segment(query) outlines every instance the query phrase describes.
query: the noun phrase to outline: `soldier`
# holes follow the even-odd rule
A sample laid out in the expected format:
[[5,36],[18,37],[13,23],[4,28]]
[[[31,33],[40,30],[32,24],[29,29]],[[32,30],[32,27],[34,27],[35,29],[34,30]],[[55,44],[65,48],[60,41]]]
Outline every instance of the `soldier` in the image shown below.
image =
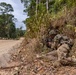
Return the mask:
[[[55,30],[52,30],[49,32],[49,37],[47,42],[48,42],[47,45],[53,50],[57,50],[55,52],[54,51],[50,53],[52,55],[56,55],[57,52],[58,60],[56,61],[59,66],[59,64],[64,64],[65,63],[65,64],[68,64],[69,62],[72,62],[72,63],[76,62],[76,59],[68,56],[71,49],[73,45],[73,40],[70,38],[61,34],[57,34]],[[64,60],[64,63],[63,63]],[[60,63],[58,64],[58,63]],[[55,53],[55,54],[54,54]]]
[[[54,37],[54,41],[55,43],[59,43],[59,46],[57,50],[58,60],[56,61],[59,66],[58,62],[61,64],[59,65],[64,64],[62,65],[67,64],[72,64],[70,63],[74,64],[76,61],[76,59],[71,57],[69,57],[69,53],[73,45],[73,40],[69,38],[66,36],[61,35],[60,37],[60,34],[59,34]],[[63,63],[63,61],[64,61],[64,62]]]
[[60,46],[65,43],[66,44],[68,44],[71,49],[72,45],[73,47],[74,41],[70,38],[61,34],[57,34],[54,38],[54,42],[57,44],[57,48]]
[[53,50],[55,49],[54,42],[54,38],[57,34],[58,33],[54,30],[52,30],[49,32],[49,36],[46,41],[48,43],[45,45]]
[[74,57],[70,57],[68,56],[70,48],[68,44],[62,44],[57,50],[58,60],[57,60],[60,64],[61,66],[61,64],[64,65],[76,65],[76,58]]

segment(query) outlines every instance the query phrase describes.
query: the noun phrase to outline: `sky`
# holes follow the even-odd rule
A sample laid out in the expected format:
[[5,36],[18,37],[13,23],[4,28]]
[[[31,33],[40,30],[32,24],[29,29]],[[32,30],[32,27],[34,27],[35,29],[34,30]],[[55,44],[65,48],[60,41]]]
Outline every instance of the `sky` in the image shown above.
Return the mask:
[[5,2],[12,5],[12,6],[14,10],[14,12],[12,13],[15,17],[15,19],[16,17],[18,21],[15,23],[17,28],[21,27],[22,25],[23,29],[26,29],[26,27],[24,23],[22,21],[26,19],[27,17],[26,13],[25,15],[23,11],[24,9],[24,7],[22,3],[21,4],[21,0],[0,0],[0,2]]

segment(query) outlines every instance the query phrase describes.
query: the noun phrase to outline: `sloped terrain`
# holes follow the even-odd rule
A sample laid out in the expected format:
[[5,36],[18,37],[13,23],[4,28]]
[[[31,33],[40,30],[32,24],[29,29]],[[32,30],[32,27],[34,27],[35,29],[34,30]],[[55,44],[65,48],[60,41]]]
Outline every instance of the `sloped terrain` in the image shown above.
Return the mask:
[[[44,56],[50,51],[47,51],[47,49],[48,48],[43,48],[42,43],[40,40],[42,39],[34,38],[33,39],[27,38],[29,39],[25,39],[18,50],[12,54],[12,60],[15,61],[20,61],[20,65],[16,65],[12,67],[8,67],[0,70],[0,74],[3,75],[76,75],[76,65],[72,66],[70,64],[66,66],[60,65],[62,66],[57,67],[53,66],[54,62],[54,61],[57,59],[49,55],[46,56],[48,57]],[[59,30],[61,33],[66,35],[74,40],[74,44],[71,51],[69,55],[70,56],[76,57],[76,36],[75,38],[76,33],[72,31],[71,30],[71,34],[67,34],[70,32],[64,28],[66,27],[65,26],[70,23],[70,24],[75,26],[76,24],[76,17],[75,19],[76,14],[76,10],[74,8],[73,11],[68,14],[68,16],[66,13],[66,15],[62,16],[58,19],[54,19],[51,23],[50,25],[54,25],[54,27],[59,27]],[[49,30],[51,26],[49,26],[49,29],[46,31],[49,31]],[[53,61],[50,60],[52,57]],[[48,32],[47,33],[47,35],[44,36],[47,36],[48,34]],[[67,15],[67,16],[66,18],[65,16]],[[63,31],[60,30],[64,29],[63,30]],[[66,30],[66,32],[64,31]],[[45,39],[44,37],[43,39]],[[45,49],[45,51],[43,50]]]
[[39,54],[34,51],[34,46],[35,46],[37,42],[36,39],[31,40],[25,47],[25,43],[23,44],[22,45],[20,49],[22,50],[18,50],[15,55],[15,53],[14,52],[13,57],[14,61],[18,61],[18,59],[21,63],[22,61],[22,65],[17,65],[19,66],[15,65],[14,67],[10,67],[2,69],[0,69],[0,74],[3,75],[75,75],[76,73],[76,66],[75,68],[76,65],[72,66],[68,65],[68,66],[55,67],[54,68],[53,63],[49,58],[43,57],[40,55],[45,55],[45,53],[41,53]]

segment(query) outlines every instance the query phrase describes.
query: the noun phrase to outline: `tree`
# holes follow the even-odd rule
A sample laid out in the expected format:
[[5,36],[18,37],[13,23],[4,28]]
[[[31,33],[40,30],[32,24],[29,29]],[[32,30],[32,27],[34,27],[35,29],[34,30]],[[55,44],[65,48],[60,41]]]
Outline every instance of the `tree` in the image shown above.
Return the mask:
[[16,29],[16,34],[17,38],[24,36],[25,30],[22,30],[22,25],[21,27]]
[[3,2],[1,3],[0,4],[0,10],[1,14],[0,15],[0,37],[14,38],[15,36],[15,32],[16,30],[15,25],[13,21],[14,19],[14,15],[13,15],[10,13],[14,11],[12,6],[11,5],[4,2]]
[[38,0],[36,0],[36,15],[37,17],[37,12]]
[[0,10],[2,14],[6,14],[10,13],[14,11],[12,6],[11,5],[4,2],[1,2],[0,5]]
[[46,0],[46,4],[47,14],[48,12],[48,0]]
[[[16,36],[15,33],[16,30],[15,25],[13,21],[14,20],[14,16],[12,14],[8,14],[8,20],[6,26],[6,30],[7,32],[6,33],[8,38],[14,38]],[[13,35],[13,36],[12,37],[12,35]]]
[[45,25],[47,23],[48,25],[47,21],[50,20],[50,15],[53,16],[57,14],[57,13],[61,11],[65,8],[69,8],[70,6],[70,8],[74,6],[75,8],[76,4],[76,0],[21,0],[24,4],[25,8],[24,12],[26,12],[29,17],[27,18],[25,22],[27,27],[27,32],[31,35],[35,35],[36,32],[36,36],[40,30],[41,27],[44,27],[41,25]]

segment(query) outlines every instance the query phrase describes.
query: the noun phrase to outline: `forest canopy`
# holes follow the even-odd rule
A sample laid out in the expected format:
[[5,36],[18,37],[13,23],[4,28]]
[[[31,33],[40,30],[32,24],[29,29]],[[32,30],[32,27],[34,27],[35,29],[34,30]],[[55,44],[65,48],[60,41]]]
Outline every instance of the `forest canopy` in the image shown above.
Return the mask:
[[14,13],[14,10],[11,4],[8,4],[4,2],[1,2],[0,5],[0,37],[3,38],[16,38],[24,35],[24,30],[23,32],[22,27],[18,28],[16,28],[15,23],[16,19],[17,20],[12,13],[13,11]]

